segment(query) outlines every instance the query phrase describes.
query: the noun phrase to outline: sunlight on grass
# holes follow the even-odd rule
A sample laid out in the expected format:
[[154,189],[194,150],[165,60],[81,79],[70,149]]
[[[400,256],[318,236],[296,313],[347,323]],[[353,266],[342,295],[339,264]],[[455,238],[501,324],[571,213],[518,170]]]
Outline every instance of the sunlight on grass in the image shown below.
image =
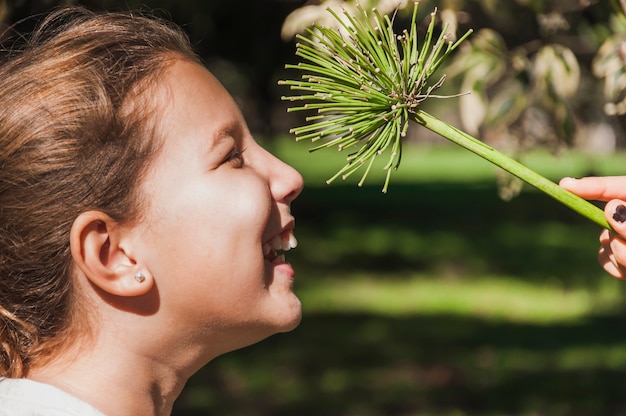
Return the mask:
[[512,347],[495,350],[489,347],[483,347],[473,351],[475,362],[480,371],[492,370],[502,375],[511,372],[522,372],[548,370],[552,370],[564,372],[569,371],[578,371],[590,369],[604,369],[608,370],[626,368],[626,352],[623,341],[612,345],[591,345],[572,346],[552,351],[548,351],[526,347],[522,348]]
[[[393,175],[392,184],[438,181],[473,182],[484,180],[495,180],[496,173],[499,169],[478,156],[458,147],[444,143],[440,145],[423,145],[416,143],[408,143],[403,148],[402,165]],[[594,155],[573,151],[567,151],[562,155],[556,156],[544,150],[537,150],[525,155],[522,160],[528,167],[555,181],[564,176],[602,175],[623,174],[626,153],[616,153],[608,155]],[[292,137],[285,137],[268,144],[274,154],[300,171],[307,181],[307,186],[325,186],[325,182],[337,169],[345,164],[346,152],[309,152],[307,143],[296,143]],[[370,184],[383,183],[386,172],[379,168],[373,168],[368,178]],[[360,178],[358,174],[354,178],[350,178],[345,182],[356,184]],[[381,160],[380,166],[387,162]]]
[[391,316],[400,316],[416,314],[444,314],[480,317],[486,320],[543,323],[550,323],[577,320],[589,314],[609,311],[618,307],[622,299],[618,283],[609,278],[595,291],[584,289],[565,290],[556,286],[529,284],[501,277],[489,277],[471,281],[429,277],[417,275],[398,281],[381,280],[375,276],[364,275],[347,279],[325,277],[324,282],[298,291],[306,313],[325,312],[345,313],[362,312]]

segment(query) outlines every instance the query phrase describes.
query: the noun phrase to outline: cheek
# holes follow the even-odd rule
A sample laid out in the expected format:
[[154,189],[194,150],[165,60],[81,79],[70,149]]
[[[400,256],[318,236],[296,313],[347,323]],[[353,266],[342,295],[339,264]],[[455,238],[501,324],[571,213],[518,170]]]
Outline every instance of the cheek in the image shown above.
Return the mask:
[[216,218],[215,226],[222,229],[222,238],[229,238],[230,231],[239,230],[252,235],[260,239],[270,216],[272,207],[271,196],[268,187],[259,179],[252,177],[245,180],[233,180],[226,183],[220,190],[217,197],[213,197],[209,210],[221,218]]
[[[215,259],[221,263],[233,256],[245,261],[251,260],[240,257],[253,255],[259,249],[264,231],[271,213],[271,201],[268,187],[253,176],[242,178],[232,175],[231,179],[208,184],[201,182],[194,186],[189,183],[161,201],[161,209],[157,210],[158,215],[152,222],[155,243],[171,253],[174,260],[205,263],[208,259]],[[162,252],[157,256],[168,255]]]
[[145,219],[145,232],[141,237],[144,241],[151,263],[160,267],[164,273],[171,274],[178,268],[189,269],[200,263],[203,268],[211,267],[211,262],[216,262],[223,266],[228,262],[249,262],[253,260],[248,256],[256,256],[260,253],[263,236],[272,212],[272,199],[268,184],[252,170],[244,168],[211,172],[209,175],[163,175],[153,180],[149,195],[149,213]]

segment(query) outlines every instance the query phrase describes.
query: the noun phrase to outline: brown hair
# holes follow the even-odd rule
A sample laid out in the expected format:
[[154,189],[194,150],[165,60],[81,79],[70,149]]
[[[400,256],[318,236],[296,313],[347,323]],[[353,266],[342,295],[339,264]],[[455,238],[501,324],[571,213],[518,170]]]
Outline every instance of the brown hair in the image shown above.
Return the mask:
[[129,104],[155,83],[173,57],[197,61],[187,38],[177,27],[153,17],[121,13],[93,13],[81,8],[66,8],[55,11],[45,19],[22,48],[12,53],[0,66],[0,376],[23,377],[30,364],[45,358],[67,338],[73,325],[72,259],[69,246],[69,234],[74,219],[82,212],[93,209],[103,211],[119,222],[126,222],[137,218],[141,211],[137,185],[158,146],[148,126],[148,112],[143,106]]

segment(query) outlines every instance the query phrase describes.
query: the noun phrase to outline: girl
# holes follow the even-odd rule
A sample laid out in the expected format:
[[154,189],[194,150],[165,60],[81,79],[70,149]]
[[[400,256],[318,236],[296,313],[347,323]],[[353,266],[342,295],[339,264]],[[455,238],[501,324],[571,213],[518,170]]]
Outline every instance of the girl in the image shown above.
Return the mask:
[[0,377],[0,415],[168,415],[187,378],[215,357],[296,327],[301,319],[301,304],[292,289],[294,272],[282,253],[296,246],[290,204],[302,190],[302,177],[295,171],[257,145],[230,95],[198,61],[181,30],[154,18],[121,14],[96,14],[71,7],[48,16],[23,49],[10,55],[0,67]]

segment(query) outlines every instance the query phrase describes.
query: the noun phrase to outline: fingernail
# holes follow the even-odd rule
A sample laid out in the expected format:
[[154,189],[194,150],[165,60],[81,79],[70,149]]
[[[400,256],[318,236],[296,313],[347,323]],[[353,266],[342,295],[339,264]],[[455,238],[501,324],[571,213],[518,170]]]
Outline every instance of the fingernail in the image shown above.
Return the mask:
[[613,217],[614,220],[620,223],[622,223],[626,222],[626,206],[622,205],[618,205],[615,210]]

